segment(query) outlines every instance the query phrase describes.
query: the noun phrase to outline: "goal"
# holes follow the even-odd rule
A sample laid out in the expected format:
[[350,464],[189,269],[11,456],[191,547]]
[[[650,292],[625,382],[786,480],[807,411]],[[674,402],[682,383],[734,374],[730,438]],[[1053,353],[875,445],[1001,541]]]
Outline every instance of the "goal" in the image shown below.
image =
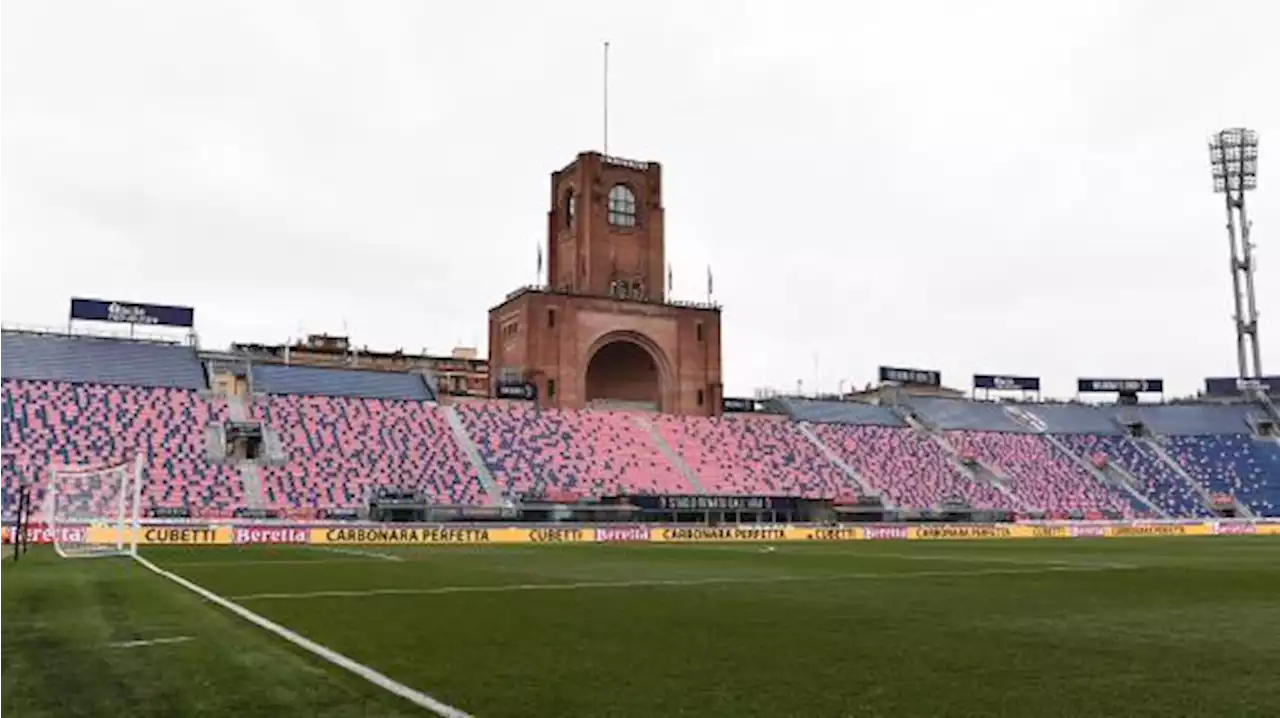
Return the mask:
[[107,466],[81,466],[55,465],[49,467],[45,519],[56,553],[65,558],[81,558],[128,555],[137,556],[137,534],[139,529],[142,471],[142,456],[138,455],[134,460]]

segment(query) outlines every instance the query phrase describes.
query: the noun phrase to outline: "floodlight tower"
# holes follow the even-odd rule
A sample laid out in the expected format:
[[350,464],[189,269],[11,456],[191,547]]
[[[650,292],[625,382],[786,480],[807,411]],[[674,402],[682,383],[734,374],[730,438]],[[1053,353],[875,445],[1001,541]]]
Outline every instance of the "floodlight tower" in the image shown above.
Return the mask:
[[1246,193],[1257,187],[1258,136],[1255,131],[1244,128],[1229,128],[1212,135],[1209,142],[1214,191],[1224,194],[1231,258],[1239,379],[1262,378],[1261,352],[1257,334],[1258,320],[1254,283],[1253,245],[1250,240],[1251,225],[1246,212]]

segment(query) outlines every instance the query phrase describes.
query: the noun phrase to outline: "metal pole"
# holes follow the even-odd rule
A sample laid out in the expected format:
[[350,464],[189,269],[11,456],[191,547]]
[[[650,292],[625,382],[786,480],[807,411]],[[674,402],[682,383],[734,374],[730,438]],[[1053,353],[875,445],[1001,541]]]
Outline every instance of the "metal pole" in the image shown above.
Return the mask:
[[603,151],[606,156],[609,154],[609,42],[605,41],[603,47]]
[[1245,278],[1245,300],[1247,304],[1247,327],[1251,345],[1253,364],[1253,376],[1259,378],[1263,376],[1258,335],[1258,320],[1254,282],[1254,266],[1252,258],[1252,245],[1250,239],[1251,224],[1247,217],[1242,175],[1242,185],[1238,205],[1238,210],[1240,217],[1240,235],[1242,251],[1242,261]]
[[1224,191],[1225,201],[1225,208],[1227,220],[1226,225],[1230,249],[1230,268],[1232,276],[1234,312],[1233,319],[1235,323],[1237,348],[1238,374],[1239,378],[1247,378],[1246,352],[1244,336],[1241,330],[1241,323],[1243,319],[1243,309],[1239,271],[1239,260],[1237,252],[1235,218],[1235,214],[1233,210],[1233,200],[1228,178],[1228,185]]
[[13,557],[14,561],[18,561],[19,549],[22,548],[22,516],[23,490],[22,486],[18,486],[18,509],[14,512],[13,525]]

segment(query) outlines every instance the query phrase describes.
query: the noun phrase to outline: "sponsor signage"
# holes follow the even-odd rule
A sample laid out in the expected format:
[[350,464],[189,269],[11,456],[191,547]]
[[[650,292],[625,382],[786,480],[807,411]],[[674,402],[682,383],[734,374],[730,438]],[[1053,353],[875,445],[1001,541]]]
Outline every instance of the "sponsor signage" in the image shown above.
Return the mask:
[[904,525],[873,525],[864,528],[864,538],[870,540],[905,540],[910,537],[908,527]]
[[1164,393],[1163,379],[1119,379],[1107,378],[1103,379],[1081,378],[1078,381],[1078,393]]
[[975,374],[973,378],[973,387],[981,389],[1004,390],[1040,391],[1040,378],[1020,376]]
[[844,541],[859,540],[863,538],[863,527],[825,527],[804,530],[800,532],[798,538],[817,541]]
[[[32,544],[50,544],[55,542],[55,535],[58,542],[69,543],[82,543],[86,541],[87,527],[80,525],[59,526],[56,531],[45,524],[28,524],[24,532],[26,541]],[[3,544],[13,543],[16,533],[15,529],[5,526],[3,532]]]
[[742,526],[710,527],[701,526],[688,528],[664,527],[654,531],[650,540],[657,542],[716,542],[739,541],[782,541],[788,539],[787,529],[781,526]]
[[279,517],[279,512],[273,509],[243,507],[245,508],[239,508],[234,511],[234,516],[239,518],[254,519],[273,519]]
[[530,382],[504,382],[496,385],[495,390],[496,398],[516,400],[532,401],[537,398],[537,392],[536,385]]
[[1214,523],[1212,532],[1216,535],[1252,535],[1258,533],[1258,526],[1253,523]]
[[621,542],[648,542],[651,536],[649,527],[641,526],[622,526],[620,527],[599,527],[595,529],[594,536],[595,541],[600,543]]
[[933,370],[885,366],[880,366],[878,374],[880,382],[889,382],[901,384],[910,384],[937,387],[941,386],[941,371]]
[[139,544],[170,544],[193,545],[227,543],[227,540],[220,540],[219,531],[215,527],[205,526],[192,527],[176,526],[166,527],[144,527],[139,538]]
[[1266,377],[1244,379],[1233,377],[1209,377],[1205,379],[1205,394],[1211,396],[1229,397],[1238,396],[1245,391],[1256,391],[1260,390],[1265,392],[1280,391],[1280,376],[1264,376]]
[[346,544],[364,545],[377,544],[465,544],[490,543],[492,539],[491,535],[495,530],[478,528],[410,527],[331,527],[312,530],[311,543]]
[[746,511],[791,510],[796,509],[797,499],[789,497],[742,496],[672,495],[640,495],[625,497],[628,502],[641,509],[664,511]]
[[[1221,520],[1205,522],[1085,522],[1002,524],[889,524],[816,526],[760,525],[705,526],[623,524],[614,526],[580,527],[567,525],[474,527],[442,525],[351,526],[347,525],[143,525],[137,534],[139,544],[199,545],[301,545],[306,544],[399,545],[662,542],[666,543],[900,540],[1033,539],[1100,538],[1266,534],[1280,535],[1280,522],[1261,520],[1239,521]],[[58,526],[58,540],[66,543],[115,544],[121,535],[115,526]],[[32,544],[52,544],[55,534],[44,524],[34,524],[27,529]],[[12,543],[13,527],[5,526],[2,540]],[[135,530],[125,529],[126,544]]]
[[758,411],[757,401],[753,399],[725,397],[722,401],[722,409],[724,413],[752,413]]
[[588,541],[587,530],[580,528],[568,528],[558,527],[542,529],[538,528],[528,530],[528,541],[534,543],[576,543]]
[[236,544],[305,544],[310,542],[310,530],[298,527],[262,526],[237,526],[232,529],[231,543]]
[[1139,524],[1110,526],[1107,536],[1114,537],[1174,536],[1189,535],[1203,535],[1211,532],[1205,524],[1197,523],[1193,524]]
[[1019,533],[1027,533],[1016,529],[1024,528],[1002,525],[982,525],[943,524],[914,527],[914,538],[923,540],[942,539],[997,539],[1012,538]]
[[194,309],[190,307],[123,302],[94,299],[71,298],[70,319],[77,320],[99,321],[145,325],[159,325],[190,328],[194,326]]
[[191,513],[188,507],[183,506],[181,507],[153,507],[148,510],[148,515],[153,518],[177,519],[186,518],[191,518]]

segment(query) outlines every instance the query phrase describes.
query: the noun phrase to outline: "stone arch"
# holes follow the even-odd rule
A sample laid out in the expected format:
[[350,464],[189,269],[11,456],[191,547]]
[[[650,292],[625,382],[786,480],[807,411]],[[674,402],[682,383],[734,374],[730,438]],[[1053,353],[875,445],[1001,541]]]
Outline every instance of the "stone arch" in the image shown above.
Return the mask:
[[584,355],[586,359],[582,375],[583,397],[588,404],[594,401],[614,401],[637,405],[650,405],[659,412],[670,406],[671,368],[669,359],[658,344],[645,335],[631,331],[613,331],[605,334],[594,341]]

